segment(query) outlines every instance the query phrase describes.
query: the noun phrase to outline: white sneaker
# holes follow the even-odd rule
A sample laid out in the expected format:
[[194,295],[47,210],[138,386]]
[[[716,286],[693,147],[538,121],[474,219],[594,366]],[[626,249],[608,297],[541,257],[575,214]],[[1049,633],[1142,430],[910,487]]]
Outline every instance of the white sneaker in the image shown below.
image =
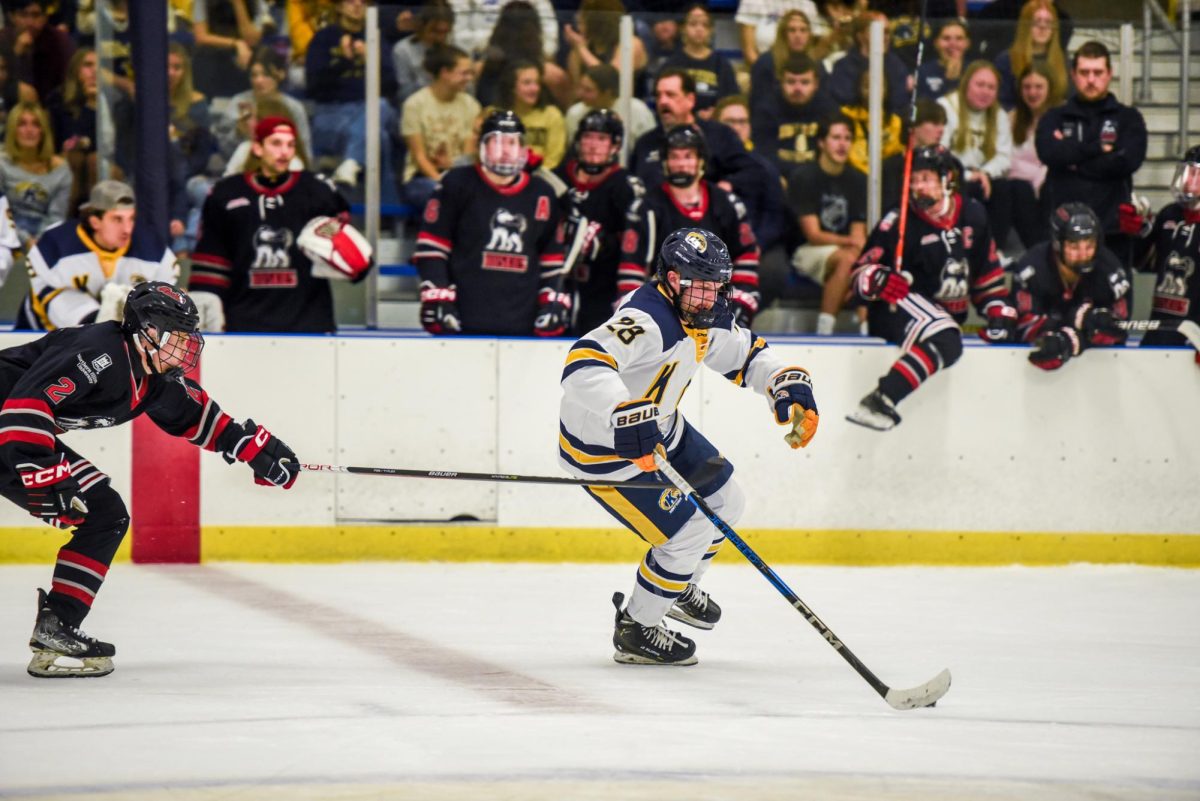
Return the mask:
[[816,335],[826,336],[833,335],[836,321],[836,316],[831,314],[822,312],[817,318]]
[[361,166],[353,159],[347,158],[340,163],[333,173],[332,180],[336,183],[343,184],[349,186],[355,186],[358,181],[358,175],[361,170]]
[[893,403],[882,394],[881,390],[877,389],[862,399],[858,407],[850,414],[845,417],[850,422],[879,431],[886,431],[891,429],[901,422],[901,417],[896,411]]

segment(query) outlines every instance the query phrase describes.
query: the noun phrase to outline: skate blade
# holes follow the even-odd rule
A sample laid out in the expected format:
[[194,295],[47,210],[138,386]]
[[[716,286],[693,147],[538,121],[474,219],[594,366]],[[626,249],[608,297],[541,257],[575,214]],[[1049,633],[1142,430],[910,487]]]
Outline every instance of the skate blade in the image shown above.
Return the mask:
[[688,666],[697,664],[698,658],[695,654],[683,660],[671,662],[661,661],[619,651],[615,651],[613,655],[614,661],[620,664],[645,665],[652,666]]
[[667,617],[698,629],[707,630],[712,630],[716,624],[695,618],[673,607],[666,614]]
[[113,672],[115,668],[110,657],[97,657],[75,658],[49,651],[35,651],[27,668],[27,673],[31,676],[39,678],[81,678],[105,676]]
[[869,429],[882,432],[893,429],[897,424],[893,421],[889,420],[885,422],[879,421],[863,416],[857,416],[854,414],[848,414],[844,418],[850,422]]

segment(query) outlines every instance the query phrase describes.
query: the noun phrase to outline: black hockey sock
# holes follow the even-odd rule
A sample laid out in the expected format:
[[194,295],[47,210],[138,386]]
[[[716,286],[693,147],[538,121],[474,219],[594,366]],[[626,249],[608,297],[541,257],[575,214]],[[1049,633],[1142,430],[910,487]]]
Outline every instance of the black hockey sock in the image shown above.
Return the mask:
[[903,353],[885,376],[880,379],[879,386],[881,393],[896,405],[915,390],[937,370],[939,365],[936,357],[928,352],[919,345],[914,345],[912,349]]

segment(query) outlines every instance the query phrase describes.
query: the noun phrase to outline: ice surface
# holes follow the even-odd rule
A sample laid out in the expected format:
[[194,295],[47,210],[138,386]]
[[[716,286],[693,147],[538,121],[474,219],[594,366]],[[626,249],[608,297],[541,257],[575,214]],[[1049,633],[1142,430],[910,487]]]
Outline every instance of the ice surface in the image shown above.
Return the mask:
[[751,567],[721,561],[704,581],[726,613],[714,632],[695,632],[700,664],[686,669],[621,666],[611,661],[612,591],[631,589],[634,565],[419,564],[115,566],[85,629],[117,645],[116,673],[101,679],[37,680],[24,675],[37,586],[47,586],[50,566],[0,566],[0,798],[120,800],[361,799],[923,799],[1199,799],[1200,790],[1200,572],[1128,567],[964,569],[776,567],[785,580],[881,679],[898,688],[920,684],[949,666],[955,683],[935,709],[892,711]]

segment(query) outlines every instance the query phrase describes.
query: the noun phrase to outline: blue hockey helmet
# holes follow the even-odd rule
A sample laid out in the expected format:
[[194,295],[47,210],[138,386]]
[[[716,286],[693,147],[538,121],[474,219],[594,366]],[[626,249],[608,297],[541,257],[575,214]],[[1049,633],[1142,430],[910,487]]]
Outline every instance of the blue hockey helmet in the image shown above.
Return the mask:
[[[734,271],[728,247],[717,235],[703,228],[684,228],[672,232],[663,243],[657,263],[657,276],[661,284],[672,299],[677,313],[682,321],[689,326],[701,328],[711,327],[728,309],[728,289]],[[683,292],[675,293],[667,277],[670,272],[678,273],[681,290],[685,290],[695,282],[713,282],[719,285],[715,301],[708,309],[688,311],[683,308]]]

